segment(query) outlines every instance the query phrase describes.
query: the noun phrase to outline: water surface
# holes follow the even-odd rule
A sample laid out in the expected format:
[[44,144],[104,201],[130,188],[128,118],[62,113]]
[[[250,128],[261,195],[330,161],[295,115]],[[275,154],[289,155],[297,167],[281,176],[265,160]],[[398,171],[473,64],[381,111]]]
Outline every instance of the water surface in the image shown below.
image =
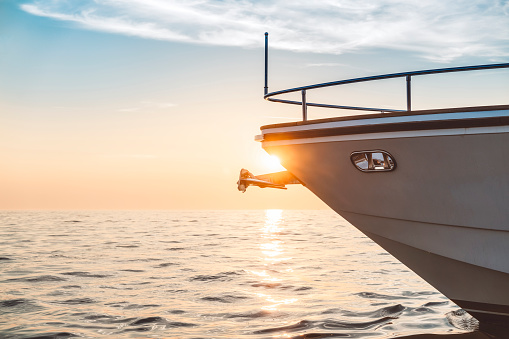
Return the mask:
[[267,211],[61,212],[0,212],[0,337],[5,338],[65,338],[69,337],[162,338],[391,338],[422,334],[449,334],[452,338],[485,337],[475,330],[477,322],[332,211]]

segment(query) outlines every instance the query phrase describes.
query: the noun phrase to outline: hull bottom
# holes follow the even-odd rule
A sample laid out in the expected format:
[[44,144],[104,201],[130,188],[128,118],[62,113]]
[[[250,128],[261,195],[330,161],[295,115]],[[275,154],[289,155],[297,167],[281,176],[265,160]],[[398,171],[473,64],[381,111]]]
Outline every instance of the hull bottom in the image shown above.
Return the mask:
[[369,232],[363,231],[366,235],[381,246],[432,285],[436,287],[454,302],[481,322],[492,323],[509,324],[509,274],[462,262],[412,247]]

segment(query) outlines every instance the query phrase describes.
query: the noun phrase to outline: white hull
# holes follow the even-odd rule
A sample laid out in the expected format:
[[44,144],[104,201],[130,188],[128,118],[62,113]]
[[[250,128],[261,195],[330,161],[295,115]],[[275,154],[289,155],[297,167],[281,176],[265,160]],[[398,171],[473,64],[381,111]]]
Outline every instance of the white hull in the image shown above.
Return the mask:
[[[509,112],[508,108],[483,111],[437,112],[366,117],[274,125],[262,127],[262,144],[264,149],[280,158],[283,165],[314,193],[338,213],[456,303],[479,319],[509,319],[509,169]],[[383,150],[393,156],[397,164],[395,171],[367,173],[362,172],[353,165],[350,156],[355,151]]]

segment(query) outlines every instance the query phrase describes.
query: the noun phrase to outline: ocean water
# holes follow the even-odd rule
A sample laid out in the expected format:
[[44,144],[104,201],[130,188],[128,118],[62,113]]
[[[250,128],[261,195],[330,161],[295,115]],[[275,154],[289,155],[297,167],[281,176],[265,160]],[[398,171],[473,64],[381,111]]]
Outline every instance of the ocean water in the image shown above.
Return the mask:
[[394,338],[420,334],[455,334],[475,332],[477,322],[332,211],[261,210],[257,211],[120,211],[0,212],[0,338],[9,338],[234,338]]

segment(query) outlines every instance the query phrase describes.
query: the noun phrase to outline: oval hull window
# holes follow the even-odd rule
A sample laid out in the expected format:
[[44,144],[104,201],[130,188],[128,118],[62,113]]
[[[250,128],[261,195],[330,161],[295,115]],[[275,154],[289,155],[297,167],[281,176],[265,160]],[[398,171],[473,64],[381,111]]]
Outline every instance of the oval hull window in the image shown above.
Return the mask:
[[354,166],[359,170],[363,172],[376,172],[391,171],[396,168],[396,163],[393,157],[388,152],[380,150],[375,150],[371,151],[357,151],[351,153],[350,158]]

